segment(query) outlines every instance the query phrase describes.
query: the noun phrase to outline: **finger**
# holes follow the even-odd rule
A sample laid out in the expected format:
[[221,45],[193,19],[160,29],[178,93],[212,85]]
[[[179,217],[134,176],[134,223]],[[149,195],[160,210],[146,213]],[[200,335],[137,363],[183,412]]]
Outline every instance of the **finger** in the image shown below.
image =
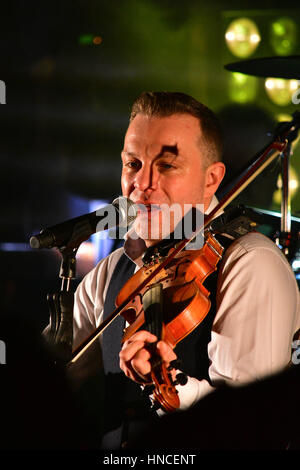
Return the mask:
[[125,374],[127,377],[135,381],[139,381],[141,377],[137,376],[131,365],[131,363],[129,360],[128,362],[124,361],[120,356],[120,359],[119,364],[121,369]]
[[134,370],[129,367],[125,367],[123,371],[127,377],[135,382],[140,383],[146,383],[146,381],[141,378],[138,374],[136,374]]
[[138,352],[131,361],[131,366],[133,370],[142,380],[147,381],[149,381],[147,377],[150,373],[151,371],[150,356],[151,358],[150,353],[145,349],[143,349],[139,351]]
[[129,344],[135,341],[142,341],[152,343],[156,341],[157,341],[157,337],[149,332],[145,330],[142,330],[135,333],[126,341],[124,343],[123,348],[125,345],[125,347]]
[[161,357],[163,361],[165,361],[167,364],[176,359],[177,359],[177,356],[174,351],[167,343],[163,341],[159,341],[157,344],[157,350]]
[[133,342],[125,344],[124,345],[119,354],[120,359],[124,361],[125,362],[127,362],[131,361],[133,357],[137,354],[137,352],[144,348],[146,343],[144,341],[140,341],[137,340]]
[[[157,338],[146,330],[142,330],[137,332],[130,338],[125,342],[119,355],[120,361],[120,367],[127,376],[133,380],[140,382],[148,382],[147,378],[144,377],[143,373],[147,374],[151,369],[149,361],[150,357],[150,353],[145,347],[147,344],[156,342]],[[133,358],[137,359],[133,367],[131,362]]]
[[122,369],[126,376],[133,380],[140,382],[144,382],[144,383],[149,381],[149,377],[146,377],[151,370],[151,366],[149,361],[150,359],[150,353],[145,349],[139,349],[132,359],[128,360],[129,361],[124,360],[124,355],[120,353],[120,368]]

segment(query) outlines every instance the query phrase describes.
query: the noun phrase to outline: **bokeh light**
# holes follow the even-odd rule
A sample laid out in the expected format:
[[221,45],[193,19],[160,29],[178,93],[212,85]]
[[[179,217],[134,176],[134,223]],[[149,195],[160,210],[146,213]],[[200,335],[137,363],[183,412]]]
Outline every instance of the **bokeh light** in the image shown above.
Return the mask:
[[[289,114],[285,113],[279,113],[275,115],[275,118],[277,122],[289,122],[293,120],[293,116]],[[292,143],[292,147],[293,151],[294,151],[300,140],[300,135],[299,131],[297,137]]]
[[236,72],[230,74],[229,79],[229,97],[233,102],[242,104],[251,102],[255,100],[257,94],[258,86],[258,82],[257,77],[247,75]]
[[232,53],[234,55],[241,58],[246,58],[252,55],[258,46],[260,42],[261,38],[260,33],[255,23],[251,20],[247,18],[239,18],[230,23],[226,31],[225,36],[226,42],[229,49]]
[[101,36],[97,35],[96,36],[92,34],[83,34],[78,37],[78,42],[79,44],[84,46],[91,45],[99,45],[101,44],[103,39],[102,38]]
[[102,42],[102,37],[100,36],[95,36],[93,39],[93,44],[98,45],[100,45]]
[[292,120],[293,119],[292,115],[285,113],[279,113],[275,115],[275,117],[276,121],[281,122],[288,122]]
[[297,26],[295,22],[291,18],[281,17],[272,22],[270,28],[270,42],[272,47],[274,51],[277,55],[289,55],[293,53],[296,47],[297,41]]
[[294,79],[290,80],[278,78],[267,78],[265,81],[265,86],[266,92],[272,102],[280,106],[284,106],[292,104],[292,100],[293,94],[297,91],[298,87],[298,81]]
[[[295,195],[296,195],[299,188],[299,178],[297,172],[293,167],[291,164],[289,167],[289,193],[292,200]],[[282,178],[280,174],[278,177],[277,183],[277,187],[278,189],[274,191],[273,198],[273,202],[278,205],[281,203],[282,195]]]

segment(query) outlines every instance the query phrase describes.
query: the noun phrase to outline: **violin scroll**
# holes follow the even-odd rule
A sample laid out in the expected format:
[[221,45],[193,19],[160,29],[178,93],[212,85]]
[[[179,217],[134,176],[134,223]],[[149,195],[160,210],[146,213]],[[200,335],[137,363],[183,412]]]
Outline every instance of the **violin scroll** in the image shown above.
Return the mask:
[[157,409],[160,408],[167,412],[173,412],[181,405],[175,385],[179,384],[184,385],[187,381],[187,376],[182,373],[177,374],[175,382],[172,378],[171,371],[177,367],[178,360],[172,361],[168,367],[162,362],[156,358],[157,362],[155,366],[152,367],[151,374],[152,384],[145,386],[145,393],[151,396],[153,407]]
[[170,377],[170,373],[169,373],[165,364],[163,363],[160,368],[159,374],[155,373],[152,369],[151,373],[151,377],[155,387],[153,391],[153,399],[164,411],[168,412],[172,412],[179,408],[180,402],[176,388],[174,383]]

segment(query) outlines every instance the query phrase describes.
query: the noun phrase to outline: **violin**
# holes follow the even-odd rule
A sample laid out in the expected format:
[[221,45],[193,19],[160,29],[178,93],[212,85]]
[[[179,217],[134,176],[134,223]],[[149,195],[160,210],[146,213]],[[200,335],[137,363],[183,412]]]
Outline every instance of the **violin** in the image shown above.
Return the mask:
[[[205,216],[203,225],[194,232],[191,238],[181,240],[172,247],[166,255],[154,257],[139,270],[123,287],[116,299],[116,308],[73,352],[71,361],[67,365],[69,366],[77,360],[115,319],[119,314],[123,315],[129,325],[124,332],[123,342],[130,338],[139,328],[147,329],[174,348],[176,344],[192,332],[203,320],[209,311],[210,307],[209,293],[203,284],[206,278],[217,269],[217,265],[222,257],[223,248],[208,229],[212,221],[222,213],[224,208],[267,166],[287,147],[287,141],[284,137],[282,140],[274,140],[264,149],[263,153],[254,159],[250,166],[235,186],[228,192],[211,213]],[[171,378],[170,372],[154,353],[151,365],[152,394],[155,403],[167,412],[177,409],[180,405],[174,382]],[[185,250],[186,246],[202,231],[204,235],[204,246],[199,250]]]
[[[210,292],[204,287],[203,283],[207,277],[217,269],[217,265],[222,257],[223,248],[210,232],[206,235],[205,245],[199,250],[186,250],[181,252],[164,268],[155,275],[150,283],[145,286],[120,312],[129,325],[124,331],[122,343],[126,342],[138,329],[146,329],[160,340],[165,341],[172,349],[198,326],[209,312],[211,303],[209,299]],[[151,344],[152,357],[151,362],[151,388],[153,404],[168,412],[173,411],[180,406],[178,395],[175,386],[177,382],[172,381],[170,371],[155,352],[155,345]],[[117,307],[123,303],[131,292],[139,287],[156,269],[162,263],[162,258],[157,254],[127,281],[117,296],[116,303]]]

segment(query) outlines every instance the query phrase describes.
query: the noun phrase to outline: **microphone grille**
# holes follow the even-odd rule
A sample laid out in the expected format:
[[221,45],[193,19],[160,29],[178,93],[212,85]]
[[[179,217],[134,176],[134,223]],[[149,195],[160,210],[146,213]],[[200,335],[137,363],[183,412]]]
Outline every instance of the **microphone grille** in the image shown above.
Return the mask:
[[137,210],[138,208],[136,204],[128,198],[123,196],[120,196],[113,201],[112,204],[118,210],[120,217],[119,226],[121,227],[125,227],[129,225],[136,219],[137,215]]
[[39,240],[36,236],[32,236],[30,239],[29,243],[30,243],[31,248],[36,249],[40,248],[40,244]]

